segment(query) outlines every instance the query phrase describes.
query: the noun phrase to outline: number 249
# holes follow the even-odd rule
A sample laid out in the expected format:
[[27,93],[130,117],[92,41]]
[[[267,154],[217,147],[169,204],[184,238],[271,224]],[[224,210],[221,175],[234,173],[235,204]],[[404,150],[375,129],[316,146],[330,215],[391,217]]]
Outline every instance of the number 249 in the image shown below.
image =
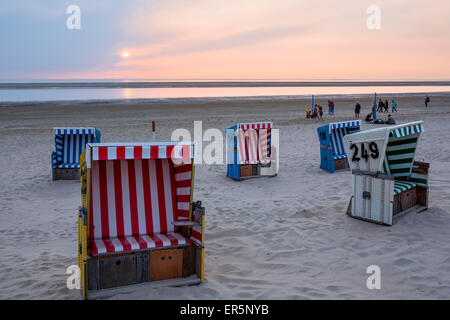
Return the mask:
[[[373,159],[377,159],[379,156],[379,152],[377,144],[374,142],[369,143],[370,157]],[[354,162],[359,162],[362,158],[358,157],[359,149],[357,145],[353,143],[350,147],[351,150],[354,150],[352,158],[353,163]],[[367,163],[369,156],[368,152],[365,148],[365,147],[364,143],[361,143],[361,157],[364,158]]]

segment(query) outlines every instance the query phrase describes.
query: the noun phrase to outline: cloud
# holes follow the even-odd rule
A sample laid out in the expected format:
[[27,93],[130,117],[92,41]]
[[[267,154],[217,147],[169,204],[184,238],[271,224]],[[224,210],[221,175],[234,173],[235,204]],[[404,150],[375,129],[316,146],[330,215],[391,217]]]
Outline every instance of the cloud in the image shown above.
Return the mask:
[[[300,77],[330,74],[357,77],[370,77],[396,74],[400,77],[408,75],[427,76],[433,75],[441,76],[450,73],[450,41],[450,22],[448,15],[450,4],[449,0],[435,0],[432,5],[420,0],[376,1],[382,11],[382,29],[373,32],[366,28],[366,7],[374,3],[368,0],[338,0],[322,2],[315,0],[131,0],[61,0],[2,0],[0,4],[1,38],[0,63],[0,78],[25,77],[48,77],[54,75],[65,77],[133,77],[221,77],[277,77],[281,75]],[[81,31],[68,31],[65,26],[67,15],[65,11],[69,4],[78,4],[82,10]],[[118,53],[126,49],[131,52],[130,59],[123,60]]]

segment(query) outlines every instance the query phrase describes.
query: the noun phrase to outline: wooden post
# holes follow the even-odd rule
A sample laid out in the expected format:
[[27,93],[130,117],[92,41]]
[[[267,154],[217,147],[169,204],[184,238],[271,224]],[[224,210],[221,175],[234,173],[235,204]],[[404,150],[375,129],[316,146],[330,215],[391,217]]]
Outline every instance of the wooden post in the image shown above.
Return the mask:
[[152,121],[152,132],[153,140],[157,139],[156,138],[155,125],[155,121]]

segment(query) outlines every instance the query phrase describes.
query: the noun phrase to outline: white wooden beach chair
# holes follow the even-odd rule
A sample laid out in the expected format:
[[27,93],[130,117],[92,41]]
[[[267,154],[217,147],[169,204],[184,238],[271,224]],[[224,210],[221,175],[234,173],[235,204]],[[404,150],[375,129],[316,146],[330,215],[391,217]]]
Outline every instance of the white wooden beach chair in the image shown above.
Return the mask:
[[[81,273],[82,295],[83,299],[109,296],[121,292],[124,286],[137,285],[165,285],[174,286],[198,284],[204,280],[204,209],[199,202],[193,202],[194,167],[193,163],[194,143],[160,143],[88,144],[81,158],[81,181],[82,205],[79,211],[79,257],[78,261]],[[185,163],[178,163],[183,159]]]
[[353,194],[347,212],[352,217],[387,225],[392,225],[395,218],[412,211],[419,212],[425,210],[428,205],[428,175],[429,163],[414,161],[418,140],[423,130],[423,122],[419,121],[398,125],[385,127],[352,134],[344,137],[345,148],[349,158],[349,163],[352,170]]

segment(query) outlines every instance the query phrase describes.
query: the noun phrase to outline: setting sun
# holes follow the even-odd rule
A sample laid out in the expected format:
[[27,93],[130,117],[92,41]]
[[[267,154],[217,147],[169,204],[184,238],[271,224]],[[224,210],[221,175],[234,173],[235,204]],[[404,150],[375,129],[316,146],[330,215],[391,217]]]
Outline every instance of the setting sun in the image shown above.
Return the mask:
[[124,51],[122,54],[123,59],[124,58],[128,58],[129,56],[129,52],[128,51]]

